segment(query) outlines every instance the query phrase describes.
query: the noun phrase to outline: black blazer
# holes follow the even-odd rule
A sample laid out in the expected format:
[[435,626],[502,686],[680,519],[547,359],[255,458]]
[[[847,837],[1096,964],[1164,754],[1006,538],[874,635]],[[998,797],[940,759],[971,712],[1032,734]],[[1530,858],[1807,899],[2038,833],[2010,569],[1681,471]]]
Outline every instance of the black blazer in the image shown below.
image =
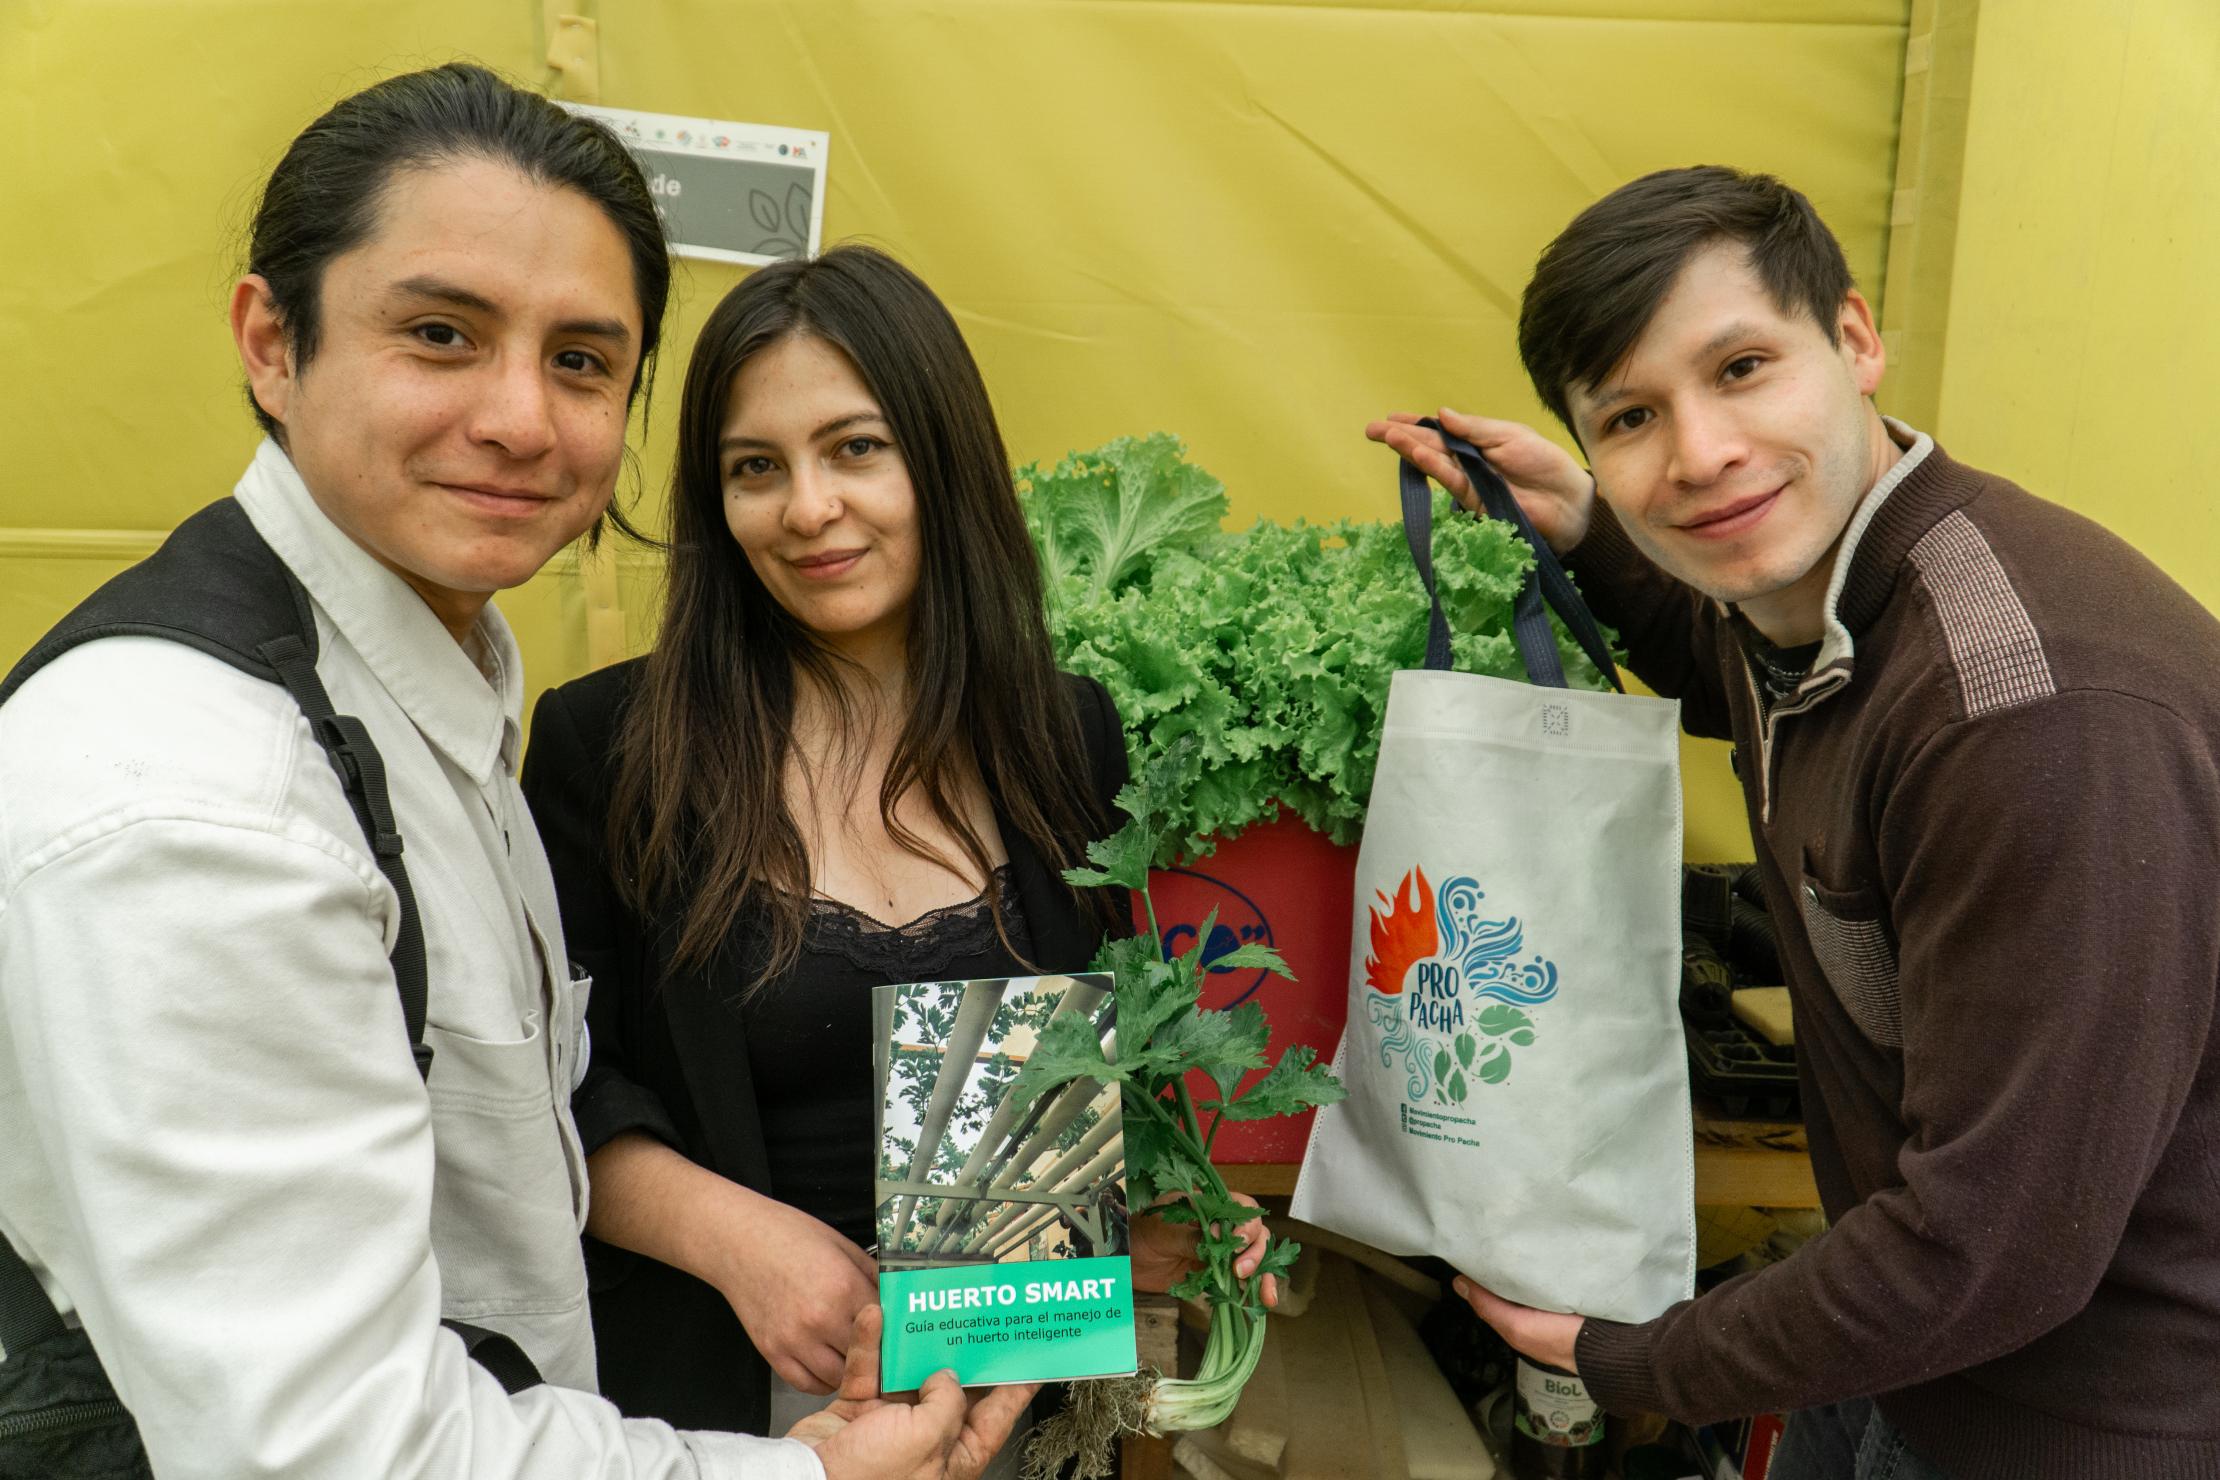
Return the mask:
[[[705,967],[675,971],[669,961],[678,911],[643,921],[618,898],[606,841],[618,722],[645,670],[639,659],[600,670],[546,693],[535,708],[521,781],[552,866],[569,955],[594,981],[588,1009],[592,1059],[571,1104],[587,1152],[628,1130],[654,1135],[704,1167],[753,1190],[768,1192],[768,1162],[747,1054],[707,1063],[701,1044],[735,1042],[737,1027],[700,1032],[706,1014],[731,1011],[724,985],[739,979],[744,935],[735,928]],[[763,1433],[769,1421],[769,1370],[719,1291],[684,1272],[586,1239],[601,1387],[627,1415],[659,1417],[681,1428]],[[997,818],[1038,962],[1045,971],[1084,970],[1101,944],[1102,932],[997,804]],[[1095,680],[1065,675],[1086,750],[1089,776],[1106,817],[1128,774],[1122,731],[1109,695]]]

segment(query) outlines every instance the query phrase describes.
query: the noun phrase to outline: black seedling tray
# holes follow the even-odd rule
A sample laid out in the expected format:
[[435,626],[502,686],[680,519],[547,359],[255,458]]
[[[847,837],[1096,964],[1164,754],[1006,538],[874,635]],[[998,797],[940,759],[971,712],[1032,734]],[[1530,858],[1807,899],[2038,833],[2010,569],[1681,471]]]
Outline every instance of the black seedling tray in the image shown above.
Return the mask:
[[1695,1093],[1715,1101],[1730,1118],[1791,1121],[1800,1118],[1800,1100],[1794,1048],[1771,1045],[1735,1020],[1724,1024],[1705,1027],[1686,1025],[1692,1088]]
[[1689,865],[1684,878],[1684,967],[1680,1003],[1686,1033],[1693,1092],[1716,1102],[1730,1118],[1799,1119],[1800,1107],[1795,1048],[1772,1045],[1731,1014],[1731,992],[1738,987],[1778,985],[1780,976],[1770,919],[1763,911],[1752,865]]

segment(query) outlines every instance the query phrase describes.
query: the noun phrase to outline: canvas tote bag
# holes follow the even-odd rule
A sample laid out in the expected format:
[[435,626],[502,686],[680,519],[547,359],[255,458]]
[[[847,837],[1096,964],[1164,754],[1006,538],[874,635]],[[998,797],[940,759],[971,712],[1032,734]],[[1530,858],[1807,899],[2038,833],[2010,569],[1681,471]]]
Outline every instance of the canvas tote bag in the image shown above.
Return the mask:
[[1492,516],[1515,524],[1538,558],[1515,607],[1514,636],[1531,684],[1450,671],[1450,637],[1431,568],[1431,491],[1408,461],[1401,468],[1405,534],[1433,604],[1426,669],[1395,674],[1358,863],[1347,1026],[1333,1065],[1349,1097],[1318,1112],[1292,1205],[1294,1216],[1400,1255],[1436,1254],[1509,1301],[1623,1321],[1645,1321],[1691,1293],[1694,1268],[1692,1124],[1679,1008],[1681,834],[1676,701],[1566,689],[1549,607],[1615,686],[1619,677],[1591,614],[1501,479],[1470,444],[1445,436]]

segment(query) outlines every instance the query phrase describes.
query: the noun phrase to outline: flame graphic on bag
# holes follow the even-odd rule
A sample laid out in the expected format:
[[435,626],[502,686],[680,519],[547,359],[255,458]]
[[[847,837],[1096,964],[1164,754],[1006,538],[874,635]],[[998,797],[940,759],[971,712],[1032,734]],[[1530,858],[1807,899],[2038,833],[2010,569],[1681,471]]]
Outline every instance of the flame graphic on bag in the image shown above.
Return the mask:
[[[1392,904],[1384,893],[1376,892],[1376,898],[1388,912],[1384,917],[1379,909],[1370,910],[1371,953],[1366,962],[1366,983],[1374,990],[1389,995],[1400,994],[1410,967],[1435,955],[1440,945],[1432,892],[1421,869],[1406,875]],[[1415,904],[1411,897],[1415,883]]]

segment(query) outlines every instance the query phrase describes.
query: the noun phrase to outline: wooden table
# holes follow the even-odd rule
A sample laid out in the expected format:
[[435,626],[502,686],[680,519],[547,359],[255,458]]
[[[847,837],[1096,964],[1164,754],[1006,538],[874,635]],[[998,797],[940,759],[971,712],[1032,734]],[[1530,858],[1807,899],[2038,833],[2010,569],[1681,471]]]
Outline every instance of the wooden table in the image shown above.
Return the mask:
[[1813,1210],[1821,1206],[1809,1160],[1803,1123],[1730,1119],[1700,1099],[1695,1110],[1695,1202],[1700,1206],[1721,1205]]

